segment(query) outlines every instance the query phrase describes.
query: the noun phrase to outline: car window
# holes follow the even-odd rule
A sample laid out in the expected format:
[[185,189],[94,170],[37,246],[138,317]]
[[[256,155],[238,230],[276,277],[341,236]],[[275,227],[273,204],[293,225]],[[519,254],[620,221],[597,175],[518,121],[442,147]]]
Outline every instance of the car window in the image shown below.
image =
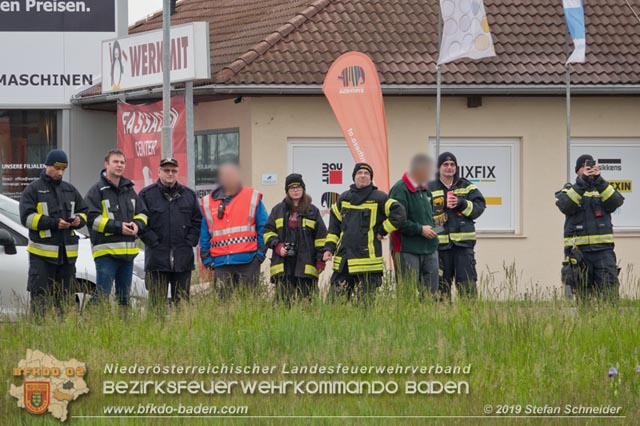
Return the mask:
[[28,242],[28,239],[18,233],[11,228],[4,224],[5,223],[0,222],[0,229],[3,229],[8,231],[11,235],[16,243],[17,246],[27,246]]
[[19,224],[20,224],[19,206],[18,202],[8,197],[0,195],[0,212],[6,216],[10,219]]

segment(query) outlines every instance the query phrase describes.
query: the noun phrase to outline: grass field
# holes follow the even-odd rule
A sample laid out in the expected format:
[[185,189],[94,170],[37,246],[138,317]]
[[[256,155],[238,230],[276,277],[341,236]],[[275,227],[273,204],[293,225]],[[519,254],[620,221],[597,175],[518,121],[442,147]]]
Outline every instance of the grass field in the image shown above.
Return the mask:
[[[0,425],[53,425],[61,423],[50,415],[34,416],[16,407],[16,400],[8,394],[9,385],[22,383],[11,376],[11,369],[25,356],[27,348],[38,349],[61,360],[75,358],[88,364],[87,382],[91,391],[69,405],[70,425],[291,424],[356,424],[529,425],[640,424],[640,302],[623,300],[617,306],[599,305],[577,308],[567,301],[471,302],[458,301],[451,305],[417,301],[409,291],[398,294],[382,292],[368,309],[345,301],[329,305],[318,300],[288,308],[259,297],[240,297],[222,305],[212,296],[197,297],[190,305],[159,316],[137,308],[123,314],[115,307],[96,307],[79,315],[72,311],[61,321],[52,317],[42,325],[27,321],[0,324],[0,355],[3,367],[0,385]],[[130,395],[102,395],[104,380],[367,380],[396,381],[401,387],[396,395],[247,395],[240,392],[219,396],[182,394],[178,396]],[[303,416],[294,418],[85,418],[79,417],[103,415],[104,406],[150,403],[178,405],[247,405],[249,416]],[[278,366],[277,373],[269,375],[201,375],[157,376],[106,375],[103,370],[107,363],[154,365],[260,364]],[[280,373],[280,365],[344,365],[471,366],[470,374],[293,376]],[[495,412],[501,404],[525,411],[527,405],[563,407],[567,404],[589,406],[611,405],[622,407],[622,419],[483,418],[487,404]],[[469,394],[448,395],[404,395],[405,381],[469,381]],[[310,418],[304,416],[374,416],[367,418]],[[471,418],[420,418],[411,416],[478,416]],[[620,374],[612,379],[606,376],[611,365],[617,368]],[[403,416],[399,418],[382,418],[377,416]]]

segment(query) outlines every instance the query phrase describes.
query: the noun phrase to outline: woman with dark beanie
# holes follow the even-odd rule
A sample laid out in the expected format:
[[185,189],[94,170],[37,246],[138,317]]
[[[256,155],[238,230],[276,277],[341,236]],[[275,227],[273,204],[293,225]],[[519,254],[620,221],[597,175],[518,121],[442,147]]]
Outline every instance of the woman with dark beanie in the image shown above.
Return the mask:
[[275,206],[272,210],[264,228],[264,239],[266,246],[272,249],[271,268],[270,266],[271,280],[276,286],[276,298],[288,304],[293,300],[300,297],[310,299],[317,288],[318,276],[325,269],[325,264],[322,260],[323,252],[327,230],[318,208],[312,204],[311,198],[306,192],[306,187],[300,174],[291,174],[286,178],[285,185],[286,196],[283,201]]

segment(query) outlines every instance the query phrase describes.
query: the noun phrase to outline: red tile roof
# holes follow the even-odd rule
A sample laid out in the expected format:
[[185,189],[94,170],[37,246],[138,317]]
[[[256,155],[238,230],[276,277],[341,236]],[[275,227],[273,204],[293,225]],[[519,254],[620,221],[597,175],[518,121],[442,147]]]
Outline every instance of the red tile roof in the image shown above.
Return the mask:
[[[250,85],[320,85],[331,63],[344,52],[355,50],[368,54],[376,64],[383,85],[435,85],[438,50],[438,26],[439,2],[434,0],[183,0],[177,4],[177,13],[172,18],[173,25],[202,20],[210,21],[212,80],[195,84]],[[481,86],[532,85],[563,85],[565,77],[565,26],[561,0],[484,0],[497,56],[476,61],[462,60],[443,66],[443,84]],[[586,2],[587,50],[586,64],[573,64],[572,82],[576,85],[640,85],[640,24],[624,0],[599,0]],[[161,13],[131,26],[130,34],[161,28]],[[628,0],[632,7],[640,13],[640,0]]]

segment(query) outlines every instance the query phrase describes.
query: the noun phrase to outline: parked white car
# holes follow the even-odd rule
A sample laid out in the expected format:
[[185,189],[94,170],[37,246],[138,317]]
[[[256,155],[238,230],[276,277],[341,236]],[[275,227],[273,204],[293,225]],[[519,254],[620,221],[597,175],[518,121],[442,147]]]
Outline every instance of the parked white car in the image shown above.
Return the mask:
[[[0,319],[5,318],[13,319],[28,312],[29,300],[29,294],[27,290],[27,281],[29,266],[29,255],[27,251],[28,235],[28,229],[20,223],[19,214],[19,202],[0,194]],[[88,289],[95,289],[96,271],[91,249],[91,244],[86,232],[77,232],[80,236],[78,257],[76,263],[76,279]],[[135,260],[131,292],[132,298],[147,298],[148,294],[144,284],[144,251],[142,250]],[[77,293],[77,300],[82,305],[86,298],[87,294]]]

